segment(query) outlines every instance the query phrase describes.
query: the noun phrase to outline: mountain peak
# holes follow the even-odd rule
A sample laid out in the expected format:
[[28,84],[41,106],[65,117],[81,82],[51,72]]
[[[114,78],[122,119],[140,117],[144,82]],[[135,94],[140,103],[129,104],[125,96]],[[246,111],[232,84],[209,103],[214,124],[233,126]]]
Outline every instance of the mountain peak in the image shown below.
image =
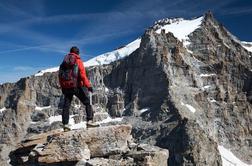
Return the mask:
[[204,17],[207,18],[212,18],[210,19],[214,18],[213,14],[209,9],[209,11],[205,13]]

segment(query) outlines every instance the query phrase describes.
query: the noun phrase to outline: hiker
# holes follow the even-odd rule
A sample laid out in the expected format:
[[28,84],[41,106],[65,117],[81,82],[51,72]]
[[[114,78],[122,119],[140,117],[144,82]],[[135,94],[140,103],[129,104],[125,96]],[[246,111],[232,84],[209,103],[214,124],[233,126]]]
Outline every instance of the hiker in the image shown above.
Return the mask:
[[97,124],[93,122],[93,110],[88,97],[87,91],[91,92],[92,94],[93,90],[93,89],[88,78],[87,78],[85,69],[82,61],[79,54],[80,54],[78,47],[75,46],[70,49],[70,53],[66,55],[61,65],[60,64],[59,75],[59,79],[60,85],[62,89],[62,93],[64,94],[64,102],[62,115],[62,119],[63,127],[64,131],[69,131],[71,126],[70,127],[69,120],[69,111],[72,99],[73,99],[73,95],[77,96],[81,102],[85,105],[86,109],[87,121],[87,127],[95,127],[98,125]]

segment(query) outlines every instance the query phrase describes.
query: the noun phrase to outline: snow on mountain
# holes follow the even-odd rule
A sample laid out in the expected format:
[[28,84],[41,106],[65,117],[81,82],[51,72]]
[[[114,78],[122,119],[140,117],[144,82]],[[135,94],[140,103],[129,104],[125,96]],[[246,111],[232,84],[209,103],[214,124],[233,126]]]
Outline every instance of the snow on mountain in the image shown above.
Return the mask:
[[106,53],[93,58],[89,60],[85,63],[85,67],[101,65],[106,64],[110,64],[112,62],[116,61],[125,57],[129,55],[136,50],[140,46],[141,40],[140,38],[139,38],[134,41],[130,43],[124,47],[113,51],[111,52]]
[[[125,57],[129,55],[133,52],[138,48],[139,48],[141,42],[141,38],[138,38],[138,39],[119,49],[115,50],[114,51],[99,55],[98,56],[91,59],[84,63],[84,66],[87,67],[101,65],[105,64],[109,64],[112,62],[116,61]],[[52,68],[39,71],[35,76],[41,76],[45,73],[51,72],[55,72],[59,70],[59,67],[56,67]]]
[[252,165],[249,165],[243,162],[234,155],[231,151],[227,149],[222,146],[218,146],[218,149],[220,153],[222,160],[222,165],[225,166],[252,166]]
[[51,106],[47,106],[43,107],[36,106],[35,109],[35,110],[39,111],[43,111],[42,110],[51,108]]
[[193,113],[197,112],[196,111],[196,109],[192,106],[188,104],[184,104],[181,100],[181,105],[185,106]]
[[241,41],[242,46],[249,51],[252,52],[252,42],[249,42]]
[[59,70],[59,67],[53,67],[55,68],[51,68],[39,71],[36,75],[35,73],[35,76],[43,76],[43,74],[48,73],[50,73],[55,72]]
[[0,113],[1,113],[7,109],[5,107],[0,109]]
[[194,31],[198,28],[199,28],[201,24],[204,17],[199,17],[199,18],[191,20],[177,19],[169,20],[167,21],[171,24],[162,25],[164,26],[159,26],[159,27],[156,31],[157,33],[161,33],[161,30],[164,29],[166,33],[169,32],[173,33],[175,37],[179,39],[185,46],[189,45],[190,43],[188,36],[188,35]]

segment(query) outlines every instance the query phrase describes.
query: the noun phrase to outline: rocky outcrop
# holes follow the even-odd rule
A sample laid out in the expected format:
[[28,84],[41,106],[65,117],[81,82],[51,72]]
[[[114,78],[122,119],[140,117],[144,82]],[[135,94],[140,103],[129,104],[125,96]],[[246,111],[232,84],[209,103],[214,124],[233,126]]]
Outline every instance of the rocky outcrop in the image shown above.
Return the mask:
[[13,165],[64,165],[68,164],[73,165],[82,165],[80,164],[95,165],[103,164],[118,165],[117,161],[122,165],[138,165],[137,163],[142,163],[139,165],[161,166],[167,165],[168,151],[157,147],[146,145],[138,145],[132,142],[131,129],[131,125],[117,125],[113,126],[101,127],[95,128],[91,128],[87,130],[75,130],[67,132],[56,130],[46,133],[33,136],[22,141],[18,148],[10,154],[11,161],[9,162]]

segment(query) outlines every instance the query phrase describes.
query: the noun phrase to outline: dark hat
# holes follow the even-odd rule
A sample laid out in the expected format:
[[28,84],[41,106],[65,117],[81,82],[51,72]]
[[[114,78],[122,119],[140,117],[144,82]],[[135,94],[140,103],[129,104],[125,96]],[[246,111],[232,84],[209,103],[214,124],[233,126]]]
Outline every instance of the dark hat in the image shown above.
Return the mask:
[[79,55],[80,52],[78,47],[74,46],[72,48],[71,46],[70,53],[74,53]]

